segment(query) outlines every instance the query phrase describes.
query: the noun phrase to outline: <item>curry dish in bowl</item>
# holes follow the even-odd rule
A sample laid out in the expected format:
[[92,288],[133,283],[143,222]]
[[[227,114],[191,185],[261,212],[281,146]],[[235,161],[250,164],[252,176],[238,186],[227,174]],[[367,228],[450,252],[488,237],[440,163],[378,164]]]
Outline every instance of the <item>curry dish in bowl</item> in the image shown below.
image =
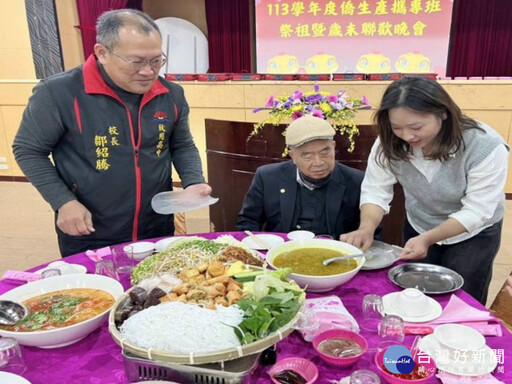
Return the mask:
[[308,291],[315,292],[321,292],[328,291],[347,282],[354,277],[363,265],[365,261],[364,257],[333,262],[327,266],[322,265],[322,261],[329,258],[346,255],[357,254],[361,252],[358,248],[346,243],[334,240],[313,239],[309,240],[287,242],[274,247],[267,253],[266,261],[274,268],[283,268],[287,267],[291,268],[293,272],[288,276]]

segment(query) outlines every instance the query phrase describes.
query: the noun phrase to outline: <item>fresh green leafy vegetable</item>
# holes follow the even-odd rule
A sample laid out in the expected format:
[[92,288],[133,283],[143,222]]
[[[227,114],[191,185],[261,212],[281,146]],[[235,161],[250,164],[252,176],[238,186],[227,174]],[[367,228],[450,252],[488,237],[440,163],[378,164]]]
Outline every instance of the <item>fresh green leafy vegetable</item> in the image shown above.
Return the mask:
[[282,280],[292,271],[286,268],[274,271],[266,271],[256,277],[254,282],[244,283],[244,290],[252,293],[251,296],[236,303],[245,313],[244,320],[235,328],[235,332],[242,343],[246,344],[263,338],[287,324],[293,319],[299,310],[304,299],[304,292],[294,282]]

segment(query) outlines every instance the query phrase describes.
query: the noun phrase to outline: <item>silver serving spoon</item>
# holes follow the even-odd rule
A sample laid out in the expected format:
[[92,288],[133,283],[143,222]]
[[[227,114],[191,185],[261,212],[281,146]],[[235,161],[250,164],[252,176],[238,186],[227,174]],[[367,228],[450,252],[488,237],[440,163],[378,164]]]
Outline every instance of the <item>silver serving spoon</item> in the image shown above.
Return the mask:
[[0,325],[13,325],[22,320],[27,316],[29,312],[27,308],[23,305],[19,303],[7,300],[0,300]]
[[383,253],[382,250],[377,250],[379,251],[374,251],[365,253],[353,254],[352,255],[340,256],[323,260],[322,263],[325,267],[331,263],[336,261],[340,261],[354,258],[363,257],[370,258]]

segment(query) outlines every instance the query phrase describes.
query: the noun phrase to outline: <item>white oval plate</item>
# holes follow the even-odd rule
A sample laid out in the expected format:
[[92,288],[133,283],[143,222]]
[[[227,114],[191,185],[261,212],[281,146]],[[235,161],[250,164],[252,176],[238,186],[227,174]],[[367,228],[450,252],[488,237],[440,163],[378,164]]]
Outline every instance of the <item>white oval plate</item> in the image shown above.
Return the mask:
[[396,300],[400,292],[395,292],[383,296],[383,309],[386,314],[397,315],[401,317],[404,321],[408,322],[419,323],[428,322],[433,320],[439,317],[442,313],[442,306],[435,300],[427,296],[428,301],[430,307],[429,312],[422,316],[416,317],[410,317],[403,314],[392,304],[397,301]]
[[373,270],[385,268],[392,265],[397,259],[396,258],[394,254],[390,253],[384,253],[384,254],[368,259],[366,259],[364,264],[362,268],[360,269],[365,270]]
[[40,274],[44,271],[48,269],[59,269],[62,275],[83,274],[87,273],[87,269],[84,265],[67,263],[63,261],[57,261],[49,264],[45,267],[39,270],[35,271],[35,273]]
[[0,371],[0,383],[9,384],[31,384],[29,381],[22,377],[18,375],[12,373]]
[[178,236],[174,237],[170,237],[162,239],[156,242],[155,245],[156,250],[160,252],[166,249],[174,242],[180,239],[185,238],[185,236]]
[[[254,236],[260,239],[264,242],[269,245],[269,249],[279,244],[284,243],[284,239],[280,236],[269,234],[255,234]],[[265,250],[267,249],[254,241],[251,237],[248,236],[241,240],[241,241],[250,248],[256,250]]]
[[[428,353],[435,361],[438,369],[455,375],[466,376],[470,377],[484,375],[493,371],[497,365],[497,359],[492,349],[486,345],[482,349],[475,351],[467,351],[466,356],[466,361],[463,361],[463,358],[456,360],[445,351],[443,352],[442,347],[432,333],[422,338],[419,344],[419,349]],[[473,355],[479,360],[473,362]]]
[[132,247],[133,254],[133,258],[136,260],[142,260],[151,255],[155,250],[155,244],[151,242],[147,241],[139,241],[141,242],[130,243],[123,247],[123,249],[126,253],[129,249],[128,247]]
[[397,259],[401,252],[401,248],[378,240],[374,240],[367,252],[381,251],[382,253],[379,255],[371,258],[367,258],[361,270],[373,270],[385,268],[393,264]]

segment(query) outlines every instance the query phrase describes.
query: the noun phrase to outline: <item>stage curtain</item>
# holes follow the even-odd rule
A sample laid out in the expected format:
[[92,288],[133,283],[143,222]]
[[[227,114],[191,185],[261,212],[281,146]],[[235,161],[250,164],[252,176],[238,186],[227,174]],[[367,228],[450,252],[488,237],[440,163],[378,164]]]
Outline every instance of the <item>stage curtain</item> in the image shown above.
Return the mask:
[[249,0],[205,0],[205,4],[208,33],[209,63],[209,72],[227,72],[238,73],[251,71],[250,26],[250,15]]
[[95,27],[97,19],[100,15],[106,11],[127,8],[142,10],[142,0],[76,0],[80,24],[77,28],[81,31],[84,55],[85,58],[89,57],[94,51],[94,45],[96,41],[96,31]]
[[447,76],[512,76],[512,25],[512,0],[455,0],[453,27]]

